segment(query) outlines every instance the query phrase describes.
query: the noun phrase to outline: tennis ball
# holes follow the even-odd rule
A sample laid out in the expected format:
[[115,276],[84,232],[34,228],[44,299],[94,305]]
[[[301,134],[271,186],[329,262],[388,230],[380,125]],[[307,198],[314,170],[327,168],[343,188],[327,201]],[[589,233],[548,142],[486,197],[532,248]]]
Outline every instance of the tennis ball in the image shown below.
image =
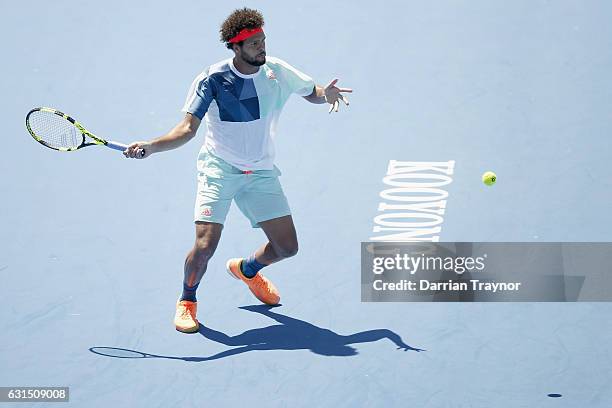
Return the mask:
[[482,182],[488,186],[492,186],[494,184],[495,184],[497,177],[495,173],[490,171],[486,171],[482,176]]

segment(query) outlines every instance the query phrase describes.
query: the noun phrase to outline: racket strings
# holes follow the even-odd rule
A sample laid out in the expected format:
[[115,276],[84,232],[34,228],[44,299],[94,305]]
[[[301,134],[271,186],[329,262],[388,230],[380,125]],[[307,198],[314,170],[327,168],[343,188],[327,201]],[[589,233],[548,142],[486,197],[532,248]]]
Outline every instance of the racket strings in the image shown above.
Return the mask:
[[83,143],[84,137],[80,131],[69,121],[63,117],[51,112],[41,111],[36,111],[31,114],[28,121],[33,133],[46,144],[55,149],[75,149]]

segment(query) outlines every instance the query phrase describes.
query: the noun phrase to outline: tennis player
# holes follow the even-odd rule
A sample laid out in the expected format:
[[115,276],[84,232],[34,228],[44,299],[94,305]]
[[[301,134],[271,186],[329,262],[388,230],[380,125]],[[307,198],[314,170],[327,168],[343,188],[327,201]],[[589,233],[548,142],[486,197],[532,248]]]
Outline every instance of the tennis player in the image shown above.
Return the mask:
[[[124,153],[129,158],[146,158],[152,154],[177,148],[194,138],[202,120],[206,123],[206,136],[197,160],[198,184],[194,215],[196,235],[195,245],[188,254],[184,266],[183,293],[177,302],[174,323],[177,330],[188,333],[198,331],[196,290],[217,247],[228,211],[233,200],[255,228],[261,228],[269,240],[248,257],[228,260],[226,266],[231,276],[244,282],[256,298],[265,304],[274,305],[280,302],[279,290],[260,271],[267,266],[296,254],[298,250],[298,242],[289,206],[279,181],[280,171],[274,164],[275,151],[274,147],[275,129],[281,110],[291,94],[296,94],[315,104],[330,103],[329,112],[338,112],[340,100],[348,106],[348,101],[342,92],[349,93],[352,89],[336,87],[337,78],[324,87],[315,84],[311,78],[280,59],[266,56],[266,52],[263,16],[259,11],[245,8],[234,11],[223,23],[220,30],[221,40],[234,53],[233,57],[210,66],[194,79],[183,108],[186,117],[165,135],[147,142],[133,142]],[[142,148],[146,153],[143,157],[139,155]]]

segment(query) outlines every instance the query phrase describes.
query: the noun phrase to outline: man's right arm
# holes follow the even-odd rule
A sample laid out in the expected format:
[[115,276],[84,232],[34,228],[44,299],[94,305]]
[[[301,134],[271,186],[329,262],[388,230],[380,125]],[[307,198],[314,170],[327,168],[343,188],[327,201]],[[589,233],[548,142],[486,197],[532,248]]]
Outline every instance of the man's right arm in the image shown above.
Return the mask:
[[[131,143],[123,154],[129,158],[145,158],[151,155],[151,154],[174,149],[179,147],[186,143],[194,137],[201,122],[199,118],[191,113],[187,113],[182,121],[177,124],[174,128],[164,135],[148,142],[142,141]],[[139,152],[144,149],[145,153],[143,157]]]

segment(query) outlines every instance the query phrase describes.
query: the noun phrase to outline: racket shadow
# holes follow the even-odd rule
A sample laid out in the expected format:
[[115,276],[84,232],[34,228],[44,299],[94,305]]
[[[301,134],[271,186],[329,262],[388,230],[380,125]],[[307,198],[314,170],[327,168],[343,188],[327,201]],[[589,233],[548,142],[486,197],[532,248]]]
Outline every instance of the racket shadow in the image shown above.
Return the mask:
[[211,360],[214,358],[206,357],[183,357],[159,355],[147,353],[135,350],[114,347],[98,346],[89,348],[89,351],[100,356],[124,359],[142,359],[157,358],[175,360],[181,360],[189,362],[201,362]]
[[238,335],[230,336],[222,332],[201,324],[198,332],[207,339],[233,348],[224,351],[208,357],[181,357],[150,354],[134,350],[112,347],[90,347],[91,352],[102,356],[125,359],[160,358],[193,362],[200,362],[216,360],[253,351],[292,350],[308,350],[316,354],[326,356],[347,357],[359,354],[357,350],[350,345],[373,342],[386,339],[393,343],[398,350],[422,352],[427,350],[413,347],[404,342],[398,334],[388,329],[374,329],[348,335],[341,335],[332,331],[301,320],[271,311],[276,306],[258,305],[239,307],[247,311],[264,315],[281,324],[248,330]]

